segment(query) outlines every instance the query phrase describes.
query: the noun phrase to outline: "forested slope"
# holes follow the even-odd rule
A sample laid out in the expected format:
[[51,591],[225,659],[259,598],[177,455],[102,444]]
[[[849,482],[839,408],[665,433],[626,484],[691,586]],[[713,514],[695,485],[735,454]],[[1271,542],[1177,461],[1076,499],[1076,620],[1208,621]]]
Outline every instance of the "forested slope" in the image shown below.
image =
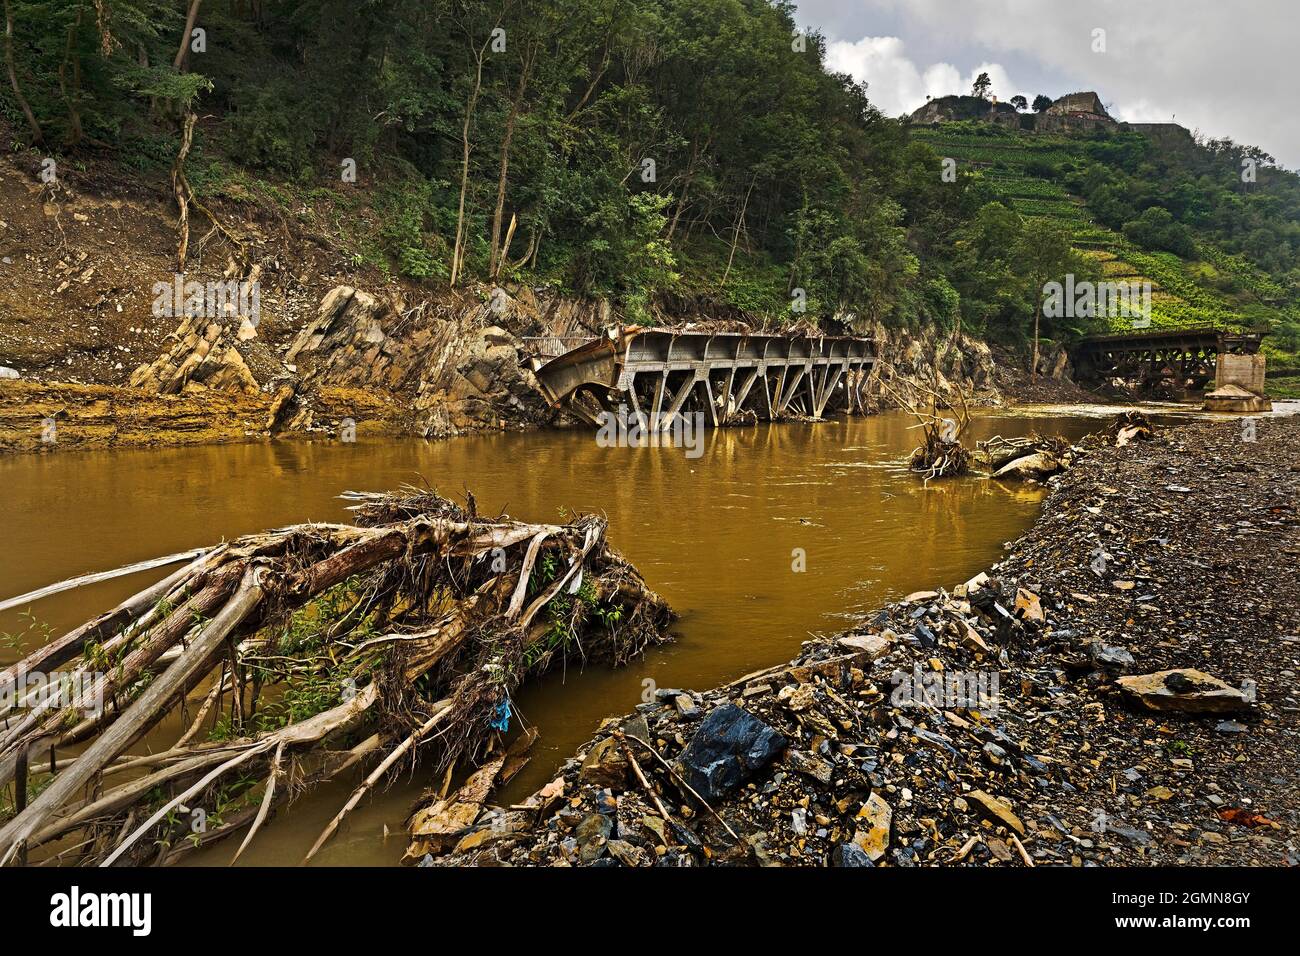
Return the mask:
[[[914,137],[976,172],[1002,202],[1023,217],[1046,219],[1068,231],[1072,246],[1094,263],[1105,279],[1152,284],[1152,326],[1162,329],[1205,323],[1242,328],[1266,327],[1274,330],[1265,347],[1290,366],[1300,342],[1300,303],[1297,298],[1297,176],[1271,167],[1269,157],[1226,140],[1157,144],[1138,132],[1120,131],[1107,135],[1053,135],[1015,131],[985,123],[962,122],[913,130]],[[1109,321],[1112,331],[1127,331],[1129,320],[1117,317]],[[1253,159],[1256,169],[1253,183],[1242,180]]]
[[[225,216],[244,203],[344,249],[348,261],[430,289],[509,281],[607,300],[629,322],[704,313],[768,320],[954,327],[1013,344],[1026,340],[1045,281],[1064,275],[1149,277],[1159,285],[1157,323],[1216,320],[1276,326],[1278,347],[1296,348],[1300,181],[1260,153],[1220,140],[1178,156],[1133,132],[1033,138],[973,123],[920,131],[877,111],[870,90],[825,68],[823,41],[795,30],[792,4],[754,0],[316,0],[5,0],[13,79],[0,90],[0,111],[16,142],[74,172],[123,169],[167,196],[189,116],[195,123],[183,169],[197,204],[190,218],[209,230],[200,206]],[[1097,324],[1073,319],[1044,323],[1044,335],[1064,340]],[[1257,182],[1240,183],[1240,158],[1259,161]],[[956,176],[944,176],[944,156],[958,158]]]

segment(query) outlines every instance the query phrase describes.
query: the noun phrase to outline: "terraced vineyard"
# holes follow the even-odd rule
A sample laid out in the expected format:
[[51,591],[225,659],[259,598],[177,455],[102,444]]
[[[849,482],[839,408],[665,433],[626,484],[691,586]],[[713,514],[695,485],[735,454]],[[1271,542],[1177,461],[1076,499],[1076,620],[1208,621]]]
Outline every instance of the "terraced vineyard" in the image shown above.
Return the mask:
[[[1286,294],[1277,284],[1240,258],[1226,255],[1214,247],[1198,243],[1199,262],[1186,261],[1171,253],[1154,253],[1136,247],[1121,234],[1093,220],[1085,201],[1067,192],[1061,184],[1034,174],[1049,166],[1059,169],[1082,160],[1082,141],[1065,136],[1039,134],[990,128],[987,135],[971,134],[960,124],[913,128],[913,135],[943,156],[956,159],[961,169],[972,170],[987,180],[996,193],[1024,217],[1055,219],[1069,228],[1075,248],[1100,262],[1106,279],[1139,283],[1150,281],[1152,288],[1152,327],[1177,328],[1209,322],[1239,328],[1257,325],[1260,311],[1283,302]],[[1119,317],[1110,320],[1111,332],[1128,331],[1131,319]]]

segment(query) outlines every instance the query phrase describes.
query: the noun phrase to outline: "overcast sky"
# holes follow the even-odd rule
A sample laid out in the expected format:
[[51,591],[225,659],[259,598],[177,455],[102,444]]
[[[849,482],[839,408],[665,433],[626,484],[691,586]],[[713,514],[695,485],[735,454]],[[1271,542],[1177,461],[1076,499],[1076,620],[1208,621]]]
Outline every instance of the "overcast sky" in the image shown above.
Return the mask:
[[[1136,122],[1173,121],[1211,137],[1225,136],[1262,148],[1290,169],[1300,168],[1300,114],[1296,102],[1300,56],[1300,0],[798,0],[797,22],[826,35],[830,67],[869,82],[869,98],[889,116],[912,111],[930,96],[969,92],[975,75],[988,71],[993,82],[992,91],[1000,100],[1043,93],[1052,97],[1083,90],[1096,90],[1115,119]],[[1094,30],[1105,30],[1105,52],[1094,52]]]

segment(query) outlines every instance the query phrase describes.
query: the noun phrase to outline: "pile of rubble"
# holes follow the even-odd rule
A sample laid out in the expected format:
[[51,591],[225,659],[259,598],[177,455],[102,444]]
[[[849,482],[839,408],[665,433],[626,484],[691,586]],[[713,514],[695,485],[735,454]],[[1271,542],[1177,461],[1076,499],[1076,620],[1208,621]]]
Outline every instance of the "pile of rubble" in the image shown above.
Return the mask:
[[1087,454],[1089,447],[1097,447],[1108,442],[1118,448],[1135,441],[1144,441],[1154,437],[1155,429],[1141,412],[1127,411],[1115,416],[1101,435],[1092,436],[1086,447],[1073,444],[1058,436],[1032,436],[1007,439],[999,435],[978,443],[971,457],[990,477],[1000,479],[1017,479],[1033,482],[1045,481],[1071,468]]
[[1242,442],[1237,423],[1195,424],[1140,443],[1097,442],[1082,463],[1054,479],[1042,519],[989,571],[949,590],[919,592],[887,607],[847,634],[806,643],[796,659],[707,692],[660,688],[630,716],[604,721],[595,738],[530,799],[511,807],[480,806],[426,847],[425,865],[818,865],[851,866],[977,865],[1276,864],[1300,862],[1295,826],[1300,819],[1300,707],[1292,684],[1300,659],[1300,611],[1296,608],[1299,468],[1291,463],[1300,421],[1261,421],[1256,442]]

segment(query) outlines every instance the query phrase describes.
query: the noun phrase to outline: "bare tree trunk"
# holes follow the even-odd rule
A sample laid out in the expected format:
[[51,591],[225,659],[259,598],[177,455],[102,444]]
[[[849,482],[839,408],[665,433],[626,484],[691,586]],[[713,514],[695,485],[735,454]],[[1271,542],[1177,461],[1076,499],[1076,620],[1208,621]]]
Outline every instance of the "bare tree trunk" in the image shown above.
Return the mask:
[[507,248],[498,249],[502,228],[509,161],[509,152],[517,120],[522,104],[534,60],[534,52],[526,53],[521,70],[519,84],[507,117],[501,146],[497,195],[492,225],[489,275],[494,281],[506,259]]
[[4,0],[5,28],[5,57],[8,75],[16,99],[32,132],[34,144],[43,142],[43,134],[41,128],[20,88],[16,72],[13,47],[14,20],[8,0]]
[[572,122],[587,104],[601,80],[610,62],[610,37],[607,36],[600,66],[595,72],[589,84],[577,103],[566,118],[566,122]]
[[190,41],[202,0],[191,0],[185,26],[176,57],[173,64],[174,70],[181,71],[185,63]]
[[532,261],[535,266],[535,253],[538,243],[538,232],[534,228],[530,233],[529,244],[523,256],[516,262],[515,267],[519,268]]
[[185,162],[191,147],[196,119],[196,114],[189,110],[182,120],[182,135],[180,147],[172,169],[171,181],[178,208],[179,224],[178,222],[179,235],[177,255],[178,271],[183,273],[185,269],[189,238],[189,226],[188,221],[190,189],[185,172]]
[[460,276],[462,260],[464,251],[465,227],[464,223],[470,154],[469,130],[482,82],[483,61],[487,50],[486,44],[476,53],[476,71],[474,84],[467,101],[462,131],[462,164],[457,223],[450,274],[450,286],[455,287]]
[[756,172],[746,193],[734,230],[733,238],[724,275],[720,282],[720,286],[725,286],[733,262],[739,235],[743,226],[750,196],[756,182],[757,174]]
[[518,223],[518,219],[516,214],[512,213],[511,219],[506,231],[501,247],[500,256],[497,265],[498,270],[509,263],[508,254]]
[[1035,382],[1036,378],[1039,360],[1039,335],[1040,317],[1042,309],[1041,298],[1036,307],[1034,321],[1034,331],[1031,370],[1031,383]]
[[[803,248],[803,229],[798,227],[795,231],[795,247],[794,254],[791,264],[787,291],[792,292],[798,277]],[[808,208],[806,185],[801,182],[802,201],[800,211],[800,223]]]
[[665,239],[671,240],[683,212],[686,207],[689,189],[694,176],[698,152],[698,145],[693,142],[691,159],[683,176],[684,181],[681,193]]
[[111,34],[109,25],[110,13],[107,7],[106,0],[93,0],[96,13],[96,27],[99,38],[102,55],[106,58],[110,56],[116,43]]
[[[65,47],[65,55],[58,72],[59,84],[69,115],[69,145],[74,146],[79,145],[84,138],[84,134],[74,96],[79,92],[80,82],[79,57],[74,59],[74,42],[82,20],[82,15],[79,11],[74,22],[69,25]],[[69,93],[66,73],[70,62],[73,66],[73,91]]]

